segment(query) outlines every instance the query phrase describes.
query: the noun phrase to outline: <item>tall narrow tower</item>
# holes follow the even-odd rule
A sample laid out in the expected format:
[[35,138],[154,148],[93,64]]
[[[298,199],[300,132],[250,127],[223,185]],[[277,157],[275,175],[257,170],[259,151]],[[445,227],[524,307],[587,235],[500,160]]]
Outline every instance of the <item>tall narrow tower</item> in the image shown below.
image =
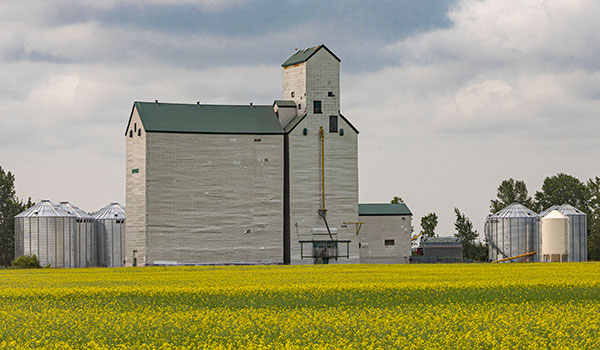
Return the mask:
[[340,113],[340,78],[339,71],[340,59],[323,44],[315,47],[299,50],[283,63],[283,101],[275,101],[283,105],[295,105],[295,116],[283,124],[286,133],[288,182],[286,194],[287,210],[287,238],[290,247],[288,255],[292,263],[336,263],[358,262],[358,242],[353,225],[345,223],[358,221],[357,129]]

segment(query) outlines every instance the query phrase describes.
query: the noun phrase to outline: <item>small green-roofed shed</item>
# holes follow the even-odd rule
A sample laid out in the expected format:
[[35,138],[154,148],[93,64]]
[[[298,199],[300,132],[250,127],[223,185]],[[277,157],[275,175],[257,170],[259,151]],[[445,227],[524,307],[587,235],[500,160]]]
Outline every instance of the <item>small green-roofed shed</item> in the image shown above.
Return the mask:
[[392,216],[413,215],[409,209],[405,203],[399,203],[395,204],[387,203],[370,203],[368,204],[359,204],[359,216]]
[[317,46],[308,48],[296,51],[293,55],[288,58],[282,65],[282,67],[286,67],[306,62],[315,54],[320,50],[324,49],[327,51],[339,62],[341,61],[337,56],[324,45],[319,45]]
[[134,107],[139,114],[145,132],[185,133],[228,134],[283,134],[283,129],[271,105],[216,105],[194,104],[183,104],[155,102],[134,102]]
[[273,104],[273,106],[277,105],[279,107],[291,107],[296,108],[296,103],[292,100],[275,100]]

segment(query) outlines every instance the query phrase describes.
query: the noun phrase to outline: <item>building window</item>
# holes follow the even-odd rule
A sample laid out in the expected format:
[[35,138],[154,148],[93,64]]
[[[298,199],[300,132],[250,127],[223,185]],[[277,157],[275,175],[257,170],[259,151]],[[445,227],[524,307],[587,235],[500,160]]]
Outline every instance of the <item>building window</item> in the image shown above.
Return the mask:
[[298,105],[298,109],[301,110],[301,106],[303,105],[299,104]]
[[295,97],[295,93],[293,90],[291,93],[291,97],[294,98]]
[[316,114],[321,114],[322,112],[321,106],[321,102],[320,100],[316,100],[314,101],[313,102],[313,112]]
[[329,125],[329,132],[332,133],[337,133],[338,131],[338,117],[336,116],[330,116]]
[[334,95],[332,91],[329,91],[328,93],[328,97],[334,97]]
[[138,129],[138,136],[141,136],[141,129]]
[[133,132],[134,131],[130,130],[129,135],[130,138],[132,138],[133,134]]
[[388,239],[384,240],[384,245],[387,246],[391,246],[395,245],[395,240],[393,239]]
[[134,123],[134,132],[137,132],[137,123]]

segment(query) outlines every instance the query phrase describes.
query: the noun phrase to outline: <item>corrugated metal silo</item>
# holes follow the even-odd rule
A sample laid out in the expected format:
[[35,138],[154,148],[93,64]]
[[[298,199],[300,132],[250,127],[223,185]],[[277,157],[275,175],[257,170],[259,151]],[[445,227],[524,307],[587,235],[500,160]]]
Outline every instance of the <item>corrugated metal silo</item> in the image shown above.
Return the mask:
[[[540,243],[541,245],[541,219],[553,210],[557,210],[561,213],[569,218],[570,224],[568,262],[580,262],[587,261],[587,216],[584,212],[569,204],[564,204],[562,205],[555,205],[541,212],[538,216],[538,228]],[[538,261],[541,261],[541,257]]]
[[68,202],[60,202],[57,206],[61,209],[76,216],[76,230],[73,242],[75,253],[75,267],[85,267],[96,266],[96,255],[95,232],[95,221],[93,217],[76,206]]
[[76,263],[75,252],[74,239],[76,235],[76,215],[68,212],[58,207],[48,200],[43,200],[15,217],[15,231],[16,229],[15,249],[16,257],[35,254],[43,265],[49,265],[53,267],[75,267]]
[[[534,251],[537,251],[539,256],[539,246],[538,233],[536,225],[536,220],[537,214],[533,211],[518,203],[513,203],[494,214],[487,217],[485,225],[485,232],[489,247],[489,256],[492,261],[519,255]],[[534,261],[535,257],[526,257],[520,259],[510,260],[513,261]]]
[[93,216],[96,221],[98,244],[98,262],[99,266],[114,267],[119,267],[123,266],[124,260],[125,216],[125,208],[117,203],[111,203],[98,211]]

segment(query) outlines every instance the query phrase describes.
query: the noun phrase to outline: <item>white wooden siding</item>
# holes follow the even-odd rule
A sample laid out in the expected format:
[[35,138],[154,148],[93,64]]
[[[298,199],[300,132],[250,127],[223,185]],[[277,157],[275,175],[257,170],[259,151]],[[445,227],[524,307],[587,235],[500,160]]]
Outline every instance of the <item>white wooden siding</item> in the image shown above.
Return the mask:
[[229,135],[150,133],[148,137],[148,263],[166,262],[187,263],[283,263],[283,135]]
[[[353,241],[350,245],[350,259],[344,258],[338,259],[337,263],[359,262],[358,243],[353,224],[343,229],[342,222],[356,222],[358,218],[358,198],[357,135],[340,117],[338,125],[346,130],[344,136],[328,132],[329,115],[309,115],[289,134],[290,172],[290,213],[291,235],[291,258],[293,264],[313,264],[312,259],[301,259],[299,240],[309,240],[313,238],[312,234],[313,228],[325,228],[324,222],[317,212],[322,207],[321,186],[321,149],[319,131],[321,125],[325,131],[325,186],[327,217],[330,227],[338,229],[337,239],[342,240],[348,239]],[[302,135],[305,127],[308,131],[308,135]]]
[[[359,216],[359,220],[364,222],[359,235],[360,243],[360,263],[407,263],[411,253],[411,244],[410,240],[412,229],[412,216],[364,216]],[[385,246],[385,240],[394,240],[394,245]]]
[[[134,108],[131,120],[126,136],[126,189],[125,254],[126,265],[131,265],[133,261],[133,250],[137,250],[138,265],[144,265],[147,250],[146,239],[146,181],[147,177],[146,156],[146,149],[147,135],[144,130],[138,113]],[[139,137],[136,131],[129,138],[129,130],[134,130],[134,123],[137,128],[142,130]],[[138,169],[137,173],[132,172],[133,169]]]

